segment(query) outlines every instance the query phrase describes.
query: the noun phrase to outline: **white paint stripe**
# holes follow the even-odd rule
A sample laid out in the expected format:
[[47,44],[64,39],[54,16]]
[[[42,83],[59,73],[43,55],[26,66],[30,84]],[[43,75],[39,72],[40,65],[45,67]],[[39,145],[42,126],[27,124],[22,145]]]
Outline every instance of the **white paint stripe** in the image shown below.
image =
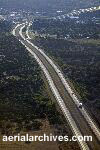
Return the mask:
[[[50,87],[59,105],[65,117],[69,123],[72,129],[72,130],[76,137],[81,136],[82,136],[82,135],[77,127],[77,126],[70,113],[67,109],[63,100],[60,96],[60,95],[57,89],[54,84],[52,79],[49,73],[41,61],[33,51],[28,47],[20,40],[20,41],[27,49],[34,57],[40,66],[44,73],[46,77]],[[84,150],[89,150],[89,148],[87,144],[85,143],[87,142],[82,141],[78,141],[79,144],[81,149]],[[22,33],[23,26],[20,30],[20,33]]]
[[27,27],[26,34],[29,40],[31,40],[30,36],[29,35],[29,29],[32,24],[30,22],[28,27],[27,25]]
[[[63,84],[73,100],[79,109],[79,107],[80,101],[77,96],[76,96],[74,92],[71,88],[71,87],[64,77],[60,70],[59,69],[53,62],[45,53],[44,51],[40,49],[32,43],[31,42],[27,40],[27,42],[37,49],[47,60],[55,70],[58,75],[60,78]],[[100,142],[100,131],[96,125],[93,121],[91,117],[89,115],[85,108],[83,106],[83,109],[80,109],[81,112],[84,117],[88,123],[91,128],[98,139]],[[23,36],[22,33],[21,36]]]

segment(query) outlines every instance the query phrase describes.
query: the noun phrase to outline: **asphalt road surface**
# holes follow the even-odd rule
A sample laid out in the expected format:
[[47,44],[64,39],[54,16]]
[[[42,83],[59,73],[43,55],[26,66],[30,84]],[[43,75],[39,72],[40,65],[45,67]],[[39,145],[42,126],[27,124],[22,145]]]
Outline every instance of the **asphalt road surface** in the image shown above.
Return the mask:
[[27,26],[26,37],[22,32],[23,28],[24,30],[25,24],[19,24],[21,25],[17,25],[13,31],[13,35],[15,35],[20,41],[34,57],[37,61],[44,73],[51,89],[62,111],[72,130],[74,135],[79,136],[77,135],[88,136],[92,136],[93,140],[91,143],[91,141],[87,142],[79,142],[79,144],[80,148],[86,150],[90,149],[91,150],[99,150],[100,148],[99,139],[100,141],[100,131],[97,126],[91,118],[84,107],[81,110],[79,107],[80,102],[79,102],[77,97],[73,91],[72,91],[70,86],[65,80],[61,72],[48,56],[41,50],[37,47],[31,43],[31,39],[28,34],[28,32],[29,26],[28,28]]

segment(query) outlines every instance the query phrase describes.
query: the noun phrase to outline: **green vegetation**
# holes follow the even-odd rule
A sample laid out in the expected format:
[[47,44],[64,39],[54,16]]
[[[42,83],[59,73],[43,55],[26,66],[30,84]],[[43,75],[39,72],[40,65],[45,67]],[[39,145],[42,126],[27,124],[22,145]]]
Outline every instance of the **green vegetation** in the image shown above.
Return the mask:
[[99,16],[100,10],[98,10],[94,12],[89,12],[83,13],[78,16],[78,18],[73,18],[73,19],[66,17],[66,18],[62,20],[56,19],[58,20],[48,19],[35,19],[31,28],[34,31],[32,32],[37,31],[37,32],[36,36],[33,41],[36,45],[44,49],[49,55],[53,57],[54,61],[58,63],[62,70],[65,75],[65,77],[70,79],[70,80],[81,97],[81,99],[86,106],[94,116],[96,120],[96,121],[100,123],[100,91],[99,93],[100,85],[100,33],[100,18]]
[[99,93],[100,85],[100,77],[99,79],[100,73],[100,47],[98,44],[97,46],[89,44],[81,44],[65,40],[48,38],[43,38],[37,37],[34,41],[34,43],[45,50],[45,52],[49,53],[58,63],[61,67],[66,77],[67,77],[71,80],[79,94],[81,95],[82,99],[82,100],[87,106],[99,122],[99,117],[100,101],[100,91]]
[[[49,94],[50,90],[48,86],[49,85],[44,84],[42,77],[41,79],[42,74],[40,69],[39,67],[32,56],[30,56],[28,52],[25,48],[15,37],[10,34],[11,27],[10,25],[8,30],[7,30],[4,22],[2,22],[0,26],[1,31],[2,31],[0,35],[0,139],[2,135],[15,135],[19,133],[22,134],[27,133],[27,132],[32,134],[36,133],[40,135],[44,132],[48,134],[52,132],[56,135],[67,135],[72,136],[72,133],[70,129],[68,124],[66,122],[64,117],[59,110],[59,107],[56,107],[55,102],[50,99]],[[36,144],[36,147],[39,147],[39,143],[34,143],[27,142],[23,143],[15,143],[11,142],[10,148],[16,149],[21,148],[22,144],[24,149],[27,149],[26,145],[30,149],[34,148],[34,145]],[[67,147],[79,149],[77,142],[73,143],[67,143]],[[6,143],[5,144],[0,142],[0,148],[9,149],[9,145],[10,144]],[[63,143],[58,143],[57,147],[58,146],[62,149],[64,143],[62,142]],[[48,88],[49,92],[47,93],[46,88]],[[6,30],[2,30],[5,28]],[[43,148],[45,149],[45,145]],[[45,130],[44,128],[45,125]],[[15,147],[17,146],[18,148]]]
[[8,32],[12,29],[11,28],[12,23],[8,21],[4,20],[6,21],[3,20],[0,20],[0,33],[3,32]]
[[94,45],[98,45],[99,47],[100,43],[100,39],[70,39],[72,40],[68,40],[70,41],[82,44],[87,44],[87,45],[91,44],[91,46]]
[[50,37],[51,35],[52,37],[54,36],[60,39],[84,39],[82,38],[91,39],[96,39],[100,38],[100,21],[98,17],[98,19],[94,19],[100,12],[100,11],[96,11],[95,14],[96,15],[90,15],[90,13],[83,15],[83,14],[79,16],[79,19],[71,19],[68,17],[64,20],[43,19],[35,19],[31,28],[32,28],[33,31],[38,31],[36,32],[40,35],[46,34],[45,35]]
[[[60,120],[60,114],[56,109],[55,105],[44,91],[45,91],[45,87],[43,81],[41,77],[41,72],[39,67],[33,58],[29,56],[28,52],[27,51],[18,40],[9,33],[4,31],[0,35],[0,132],[3,134],[19,133],[20,131],[24,131],[37,130],[41,128],[42,124],[41,119],[49,118],[48,119],[51,124],[54,124],[56,119],[56,123],[60,124],[62,120],[61,118]],[[4,23],[0,28],[4,28]]]

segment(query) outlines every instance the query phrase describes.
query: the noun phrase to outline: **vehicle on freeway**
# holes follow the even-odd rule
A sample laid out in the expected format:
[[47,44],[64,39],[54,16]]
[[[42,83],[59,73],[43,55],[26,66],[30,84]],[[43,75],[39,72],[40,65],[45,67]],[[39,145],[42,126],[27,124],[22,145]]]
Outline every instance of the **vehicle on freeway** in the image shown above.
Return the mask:
[[79,108],[82,109],[83,105],[82,103],[79,103]]

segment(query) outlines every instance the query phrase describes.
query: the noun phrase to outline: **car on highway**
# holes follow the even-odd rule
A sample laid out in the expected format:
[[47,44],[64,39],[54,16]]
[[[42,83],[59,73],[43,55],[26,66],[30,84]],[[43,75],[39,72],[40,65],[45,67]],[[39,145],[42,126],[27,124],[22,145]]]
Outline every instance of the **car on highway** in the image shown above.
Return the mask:
[[82,109],[83,105],[82,103],[79,103],[79,108]]

